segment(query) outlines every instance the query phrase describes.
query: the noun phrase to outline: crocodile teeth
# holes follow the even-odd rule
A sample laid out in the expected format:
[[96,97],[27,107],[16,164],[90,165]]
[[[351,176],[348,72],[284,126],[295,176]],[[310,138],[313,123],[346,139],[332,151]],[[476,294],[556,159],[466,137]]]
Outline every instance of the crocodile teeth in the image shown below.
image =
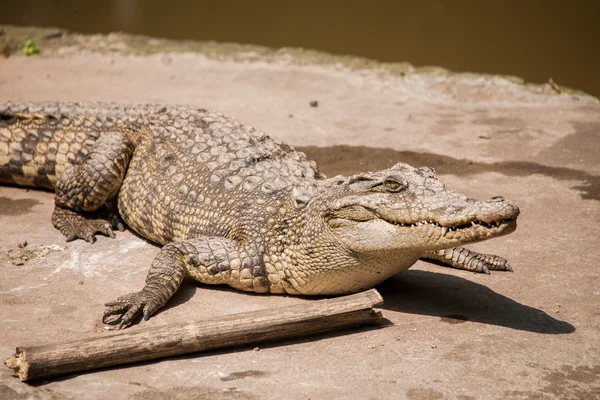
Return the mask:
[[477,225],[473,220],[471,223],[472,226],[476,226]]
[[445,227],[440,228],[442,229],[442,236],[445,237],[448,231],[448,229],[449,228]]

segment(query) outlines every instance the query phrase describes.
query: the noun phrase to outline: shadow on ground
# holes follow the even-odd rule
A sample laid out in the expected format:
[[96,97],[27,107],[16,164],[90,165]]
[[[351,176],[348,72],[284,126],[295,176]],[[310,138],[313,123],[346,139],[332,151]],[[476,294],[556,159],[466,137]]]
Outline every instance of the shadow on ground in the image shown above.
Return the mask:
[[[575,332],[576,328],[568,322],[556,319],[542,310],[519,303],[490,289],[486,286],[458,276],[413,269],[399,274],[382,283],[377,288],[385,300],[383,309],[410,314],[437,316],[445,323],[458,323],[469,321],[501,326],[517,330],[546,334],[566,334]],[[204,285],[187,278],[178,291],[158,313],[180,306],[187,302],[200,290],[230,291],[239,296],[272,296],[267,294],[243,293],[226,286]],[[327,297],[309,296],[305,300],[319,300]],[[324,337],[318,334],[319,339]]]
[[[442,322],[455,323],[470,321],[507,327],[512,329],[545,334],[565,334],[575,332],[575,327],[568,322],[559,320],[536,308],[521,304],[493,291],[487,287],[464,278],[446,274],[419,270],[409,270],[387,280],[377,288],[385,299],[382,309],[410,314],[439,316]],[[335,337],[356,334],[389,326],[390,322],[385,319],[382,325],[356,327],[337,331],[275,341],[270,341],[260,344],[260,349],[273,348],[300,343],[318,341]],[[203,290],[231,291],[241,296],[264,296],[260,294],[248,293],[241,293],[225,286],[202,285],[190,280],[185,280],[180,289],[160,312],[164,312],[170,308],[180,306],[190,300],[198,289]],[[210,356],[231,352],[231,349],[216,349],[214,350],[128,364],[95,370],[100,371],[149,365],[166,360],[179,360]],[[93,371],[84,371],[53,378],[52,381],[64,381]],[[256,344],[241,346],[235,346],[236,351],[248,351],[257,350]],[[30,384],[35,387],[44,385],[49,381],[35,381]],[[305,297],[310,300],[317,300],[322,297]]]
[[568,322],[559,320],[536,308],[521,304],[494,291],[485,286],[457,276],[418,270],[409,270],[389,279],[381,284],[378,289],[385,300],[383,308],[404,313],[434,316],[439,316],[443,322],[456,323],[470,321],[507,327],[512,329],[545,334],[566,334],[575,332],[575,327]]

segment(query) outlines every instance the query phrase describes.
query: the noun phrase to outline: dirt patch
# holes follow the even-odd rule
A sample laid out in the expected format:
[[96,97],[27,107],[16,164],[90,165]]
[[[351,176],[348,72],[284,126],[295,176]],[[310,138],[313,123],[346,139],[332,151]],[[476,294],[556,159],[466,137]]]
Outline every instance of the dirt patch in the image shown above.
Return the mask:
[[53,251],[63,251],[64,247],[56,245],[49,245],[45,246],[41,246],[33,249],[19,248],[10,250],[7,252],[7,256],[10,261],[13,265],[23,265],[29,260],[41,258]]

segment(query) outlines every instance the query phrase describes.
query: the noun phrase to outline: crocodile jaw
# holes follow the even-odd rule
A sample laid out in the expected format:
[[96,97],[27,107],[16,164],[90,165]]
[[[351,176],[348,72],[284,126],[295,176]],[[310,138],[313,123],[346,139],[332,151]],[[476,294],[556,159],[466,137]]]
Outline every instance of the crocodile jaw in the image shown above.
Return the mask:
[[[499,218],[489,223],[475,218],[463,223],[445,224],[423,220],[419,222],[411,223],[398,223],[381,219],[387,223],[393,225],[397,228],[396,234],[403,236],[416,235],[422,238],[427,238],[427,244],[431,245],[440,246],[439,248],[446,248],[456,246],[462,244],[481,241],[511,233],[516,230],[516,217],[509,216],[505,218]],[[437,250],[438,248],[429,248],[426,250]]]
[[481,222],[474,222],[468,226],[449,227],[427,222],[412,224],[402,224],[389,222],[382,219],[374,219],[366,221],[356,221],[345,219],[331,219],[329,224],[340,240],[353,250],[362,253],[393,250],[412,251],[418,253],[453,247],[468,243],[480,241],[508,234],[516,230],[516,220],[512,219],[501,220],[496,223],[489,224]]

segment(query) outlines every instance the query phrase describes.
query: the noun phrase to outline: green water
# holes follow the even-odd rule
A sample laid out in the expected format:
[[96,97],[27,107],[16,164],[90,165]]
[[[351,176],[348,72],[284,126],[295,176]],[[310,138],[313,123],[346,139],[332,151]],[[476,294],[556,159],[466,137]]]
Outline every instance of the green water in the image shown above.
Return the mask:
[[264,0],[260,1],[126,0],[2,0],[0,23],[23,25],[56,26],[83,33],[119,31],[178,39],[213,40],[256,44],[274,47],[290,46],[311,48],[339,54],[352,54],[384,61],[407,61],[417,65],[439,65],[453,70],[517,75],[533,82],[546,82],[551,76],[556,83],[579,89],[600,97],[600,0],[551,1],[531,0],[450,0],[310,1]]

